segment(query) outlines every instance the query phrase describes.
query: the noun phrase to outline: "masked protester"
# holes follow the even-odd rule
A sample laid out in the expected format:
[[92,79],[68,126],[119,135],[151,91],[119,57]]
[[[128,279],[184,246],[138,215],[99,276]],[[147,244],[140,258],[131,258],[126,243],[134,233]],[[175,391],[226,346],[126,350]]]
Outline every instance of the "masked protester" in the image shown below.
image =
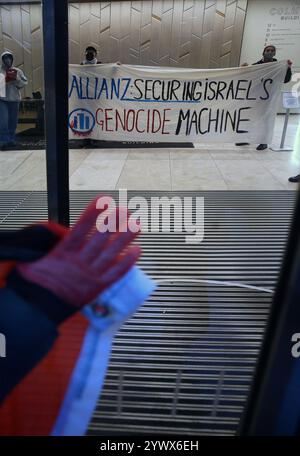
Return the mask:
[[[102,62],[97,60],[97,50],[92,46],[88,46],[85,51],[85,58],[81,63],[81,65],[93,65],[102,64],[100,63]],[[81,147],[91,147],[96,146],[96,142],[92,139],[91,138],[87,138],[82,141]]]
[[[85,51],[85,58],[81,63],[81,65],[95,65],[100,64],[103,62],[97,60],[97,50],[92,46],[88,46]],[[80,146],[86,148],[97,147],[97,141],[94,140],[90,138],[86,138],[81,142]],[[121,62],[117,61],[119,62],[116,62],[117,65],[121,65]]]
[[[253,65],[268,63],[272,62],[276,62],[278,60],[275,58],[276,52],[276,47],[273,45],[268,45],[264,48],[263,53],[263,58]],[[288,68],[285,76],[284,83],[286,83],[290,82],[292,75],[292,69],[291,71],[292,64],[291,60],[287,60]],[[260,144],[257,148],[257,150],[265,150],[268,146],[268,144]],[[239,146],[248,145],[248,143],[238,143],[235,145]],[[241,66],[247,66],[247,64],[246,63]]]
[[92,46],[88,46],[85,51],[85,58],[81,63],[81,65],[100,64],[101,62],[97,60],[97,50]]
[[17,127],[19,107],[21,96],[20,90],[26,85],[28,81],[24,74],[20,69],[13,66],[13,60],[14,58],[12,53],[6,51],[1,56],[0,81],[0,146],[2,150],[8,149],[15,145],[15,132]]

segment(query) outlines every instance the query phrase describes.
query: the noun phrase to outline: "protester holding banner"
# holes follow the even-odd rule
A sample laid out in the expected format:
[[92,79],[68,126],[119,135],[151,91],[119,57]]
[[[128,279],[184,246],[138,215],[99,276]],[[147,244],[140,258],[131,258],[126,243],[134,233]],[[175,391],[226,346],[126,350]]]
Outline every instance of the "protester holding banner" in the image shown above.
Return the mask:
[[1,54],[1,60],[0,77],[2,76],[0,83],[5,85],[0,88],[0,146],[2,150],[15,145],[15,133],[17,128],[19,107],[21,96],[20,89],[22,89],[28,82],[22,70],[13,66],[13,62],[14,58],[12,53],[7,51]]
[[243,68],[231,68],[207,70],[172,68],[162,68],[127,65],[120,66],[111,64],[91,65],[84,71],[82,65],[69,65],[69,134],[71,139],[88,138],[99,140],[133,141],[184,142],[188,140],[192,142],[234,143],[241,139],[251,143],[271,142],[281,86],[287,69],[286,62],[274,62],[269,65],[248,66]]
[[[85,51],[85,59],[81,62],[81,66],[82,65],[101,64],[102,62],[98,60],[97,59],[97,52],[96,48],[92,46],[88,46]],[[118,60],[117,64],[121,64]]]
[[[81,65],[93,65],[102,64],[100,63],[102,62],[97,60],[97,50],[92,46],[88,46],[85,51],[85,58],[81,63]],[[96,142],[89,138],[87,138],[83,140],[82,148],[83,147],[94,146]]]
[[[265,64],[263,63],[277,62],[277,59],[275,59],[276,51],[276,47],[273,45],[268,45],[264,48],[263,53],[263,58],[261,59],[257,62],[252,65]],[[290,82],[292,76],[292,72],[291,68],[292,64],[291,60],[287,60],[288,67],[286,73],[284,81],[284,83],[286,83]],[[268,144],[260,144],[257,148],[257,150],[265,150],[268,146]],[[250,143],[238,143],[235,145],[240,146],[247,145]],[[241,66],[246,66],[249,64],[245,63]]]
[[[101,61],[97,60],[97,51],[95,47],[91,46],[87,46],[86,50],[85,51],[85,58],[81,63],[81,65],[97,65],[102,63]],[[81,147],[95,147],[97,143],[93,139],[89,138],[85,138],[82,143]],[[120,61],[116,62],[117,65],[120,65]]]
[[85,51],[85,59],[81,62],[81,66],[82,65],[101,64],[101,61],[98,61],[97,58],[97,50],[92,46],[88,46]]
[[[263,53],[263,58],[254,64],[254,65],[272,62],[276,62],[278,60],[274,58],[276,54],[276,47],[273,45],[269,45],[264,48]],[[287,60],[288,67],[284,81],[284,83],[286,83],[290,82],[292,75],[292,73],[291,68],[292,64],[291,60]]]

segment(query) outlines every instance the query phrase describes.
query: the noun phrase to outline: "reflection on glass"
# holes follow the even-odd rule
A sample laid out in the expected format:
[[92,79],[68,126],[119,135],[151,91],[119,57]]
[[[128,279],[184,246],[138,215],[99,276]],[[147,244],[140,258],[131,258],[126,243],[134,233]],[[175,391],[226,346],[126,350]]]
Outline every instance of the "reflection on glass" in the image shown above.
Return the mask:
[[44,135],[44,85],[43,62],[42,15],[41,4],[6,4],[1,3],[0,10],[0,110],[0,144],[1,148],[0,163],[1,168],[0,183],[0,190],[46,190],[45,144]]

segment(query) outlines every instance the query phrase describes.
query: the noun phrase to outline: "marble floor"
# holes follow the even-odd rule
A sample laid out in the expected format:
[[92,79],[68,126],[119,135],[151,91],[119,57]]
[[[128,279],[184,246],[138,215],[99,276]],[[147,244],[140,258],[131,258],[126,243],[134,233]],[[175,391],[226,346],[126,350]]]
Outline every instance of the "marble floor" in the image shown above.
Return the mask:
[[[254,145],[238,147],[233,144],[195,144],[195,149],[108,149],[70,150],[70,189],[75,190],[110,190],[124,188],[131,190],[283,190],[297,190],[297,185],[288,182],[288,177],[300,173],[300,115],[290,116],[286,144],[294,149],[290,152],[275,152],[269,149],[257,152]],[[45,151],[0,151],[0,190],[46,190]],[[283,116],[277,116],[273,144],[279,145],[283,122]]]

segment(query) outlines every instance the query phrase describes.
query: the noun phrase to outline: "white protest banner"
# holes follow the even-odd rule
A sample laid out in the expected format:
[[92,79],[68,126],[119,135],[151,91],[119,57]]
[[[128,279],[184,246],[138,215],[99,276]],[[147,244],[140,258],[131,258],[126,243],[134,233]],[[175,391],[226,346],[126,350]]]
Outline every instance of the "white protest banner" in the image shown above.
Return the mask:
[[276,113],[281,94],[281,88],[287,67],[284,61],[244,67],[223,69],[208,69],[204,70],[166,67],[153,67],[111,64],[89,65],[69,65],[69,139],[88,137],[92,139],[122,141],[187,142],[234,142],[271,143]]

